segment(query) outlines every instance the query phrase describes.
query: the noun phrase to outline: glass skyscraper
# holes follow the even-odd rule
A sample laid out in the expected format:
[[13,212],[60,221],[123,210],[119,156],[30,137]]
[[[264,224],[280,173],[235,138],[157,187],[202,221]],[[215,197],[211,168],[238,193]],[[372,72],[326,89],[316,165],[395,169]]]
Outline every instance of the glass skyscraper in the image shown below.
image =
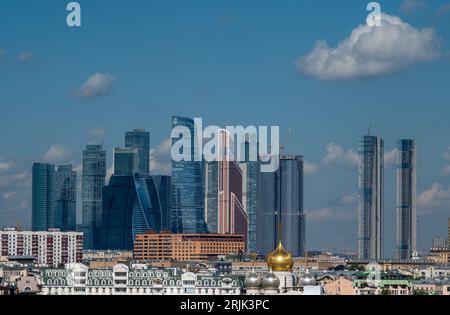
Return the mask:
[[121,176],[113,175],[110,180],[109,185],[104,187],[103,196],[103,211],[102,230],[100,240],[98,247],[102,249],[121,250],[132,250],[135,236],[150,231],[159,232],[163,230],[167,220],[168,212],[167,204],[170,180],[166,177],[153,177],[147,174],[141,173],[135,173],[134,176]]
[[416,245],[417,212],[416,205],[417,193],[416,170],[416,144],[414,140],[399,140],[397,143],[397,193],[396,222],[397,258],[402,259],[411,259],[413,251],[417,250]]
[[139,150],[136,148],[115,148],[113,154],[114,159],[113,163],[114,167],[114,175],[123,176],[131,176],[138,171],[139,163]]
[[138,164],[135,170],[140,173],[149,173],[150,148],[150,133],[142,129],[136,129],[132,131],[126,132],[125,137],[125,148],[134,148],[138,149]]
[[257,228],[257,236],[256,243],[257,251],[261,254],[268,254],[276,247],[279,233],[282,239],[284,247],[296,257],[303,256],[305,252],[305,219],[303,207],[303,157],[296,155],[288,156],[281,156],[279,169],[273,173],[258,173]]
[[94,240],[99,237],[99,230],[101,226],[102,216],[102,191],[105,184],[106,168],[106,154],[101,145],[87,145],[86,148],[83,152],[82,187],[82,194],[81,198],[82,202],[82,229],[84,233],[84,249],[94,249]]
[[[190,131],[191,137],[190,141],[191,149],[191,161],[172,161],[172,200],[171,204],[172,226],[174,233],[207,233],[204,210],[204,189],[203,166],[203,161],[194,161],[194,153],[197,149],[197,143],[194,139],[195,135],[194,120],[189,118],[179,117],[172,117],[172,127],[185,127]],[[180,139],[172,139],[173,144]]]
[[34,163],[32,170],[32,231],[46,231],[50,228],[55,227],[55,210],[54,206],[55,194],[55,165],[44,163]]
[[384,211],[383,207],[384,199],[384,145],[383,140],[375,136],[368,135],[362,137],[359,143],[359,196],[358,219],[358,239],[357,254],[359,259],[383,259],[384,226],[383,222]]
[[55,174],[55,197],[54,201],[55,219],[55,227],[59,228],[63,231],[76,231],[76,211],[77,189],[77,172],[73,170],[72,165],[63,165],[57,167],[57,170]]

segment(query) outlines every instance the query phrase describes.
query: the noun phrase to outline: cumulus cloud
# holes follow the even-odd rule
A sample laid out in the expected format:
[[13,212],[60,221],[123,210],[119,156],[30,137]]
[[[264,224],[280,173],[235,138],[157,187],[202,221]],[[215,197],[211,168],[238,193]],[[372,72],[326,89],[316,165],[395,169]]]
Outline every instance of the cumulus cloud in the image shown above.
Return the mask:
[[32,61],[35,57],[34,54],[28,51],[24,51],[26,52],[19,53],[17,57],[17,59],[21,62],[28,62]]
[[11,226],[19,222],[24,226],[28,227],[30,222],[31,215],[30,202],[32,177],[28,165],[24,166],[17,162],[11,162],[8,167],[3,169],[0,173],[0,226]]
[[359,157],[357,153],[350,149],[346,150],[341,146],[334,143],[331,143],[326,146],[326,154],[322,162],[326,165],[340,165],[349,168],[354,168],[358,167],[359,161]]
[[0,156],[0,172],[4,172],[7,171],[11,169],[15,166],[15,163],[9,161],[5,161],[3,157]]
[[374,77],[394,72],[413,64],[434,59],[440,55],[440,41],[432,28],[416,29],[399,18],[382,13],[380,27],[371,27],[366,24],[361,25],[352,31],[351,35],[338,44],[335,48],[331,47],[324,41],[317,42],[315,48],[308,54],[299,58],[296,62],[297,69],[305,75],[322,80],[332,80],[353,79],[365,77]]
[[104,144],[106,139],[106,129],[102,128],[94,128],[89,131],[89,144]]
[[393,150],[384,153],[384,159],[385,167],[389,167],[393,165],[395,165],[397,158],[397,149],[391,149]]
[[172,142],[170,138],[159,144],[155,149],[151,149],[150,156],[150,172],[155,175],[170,175],[171,171],[172,162],[171,153]]
[[82,84],[80,88],[76,90],[74,94],[76,98],[83,99],[95,98],[106,95],[111,91],[113,84],[116,78],[110,74],[106,73],[96,73],[89,78]]
[[316,164],[305,161],[304,162],[304,172],[306,175],[310,175],[316,173],[320,170],[320,166]]
[[114,172],[114,166],[112,165],[107,169],[106,173],[105,182],[105,184],[108,184],[110,179]]
[[54,164],[62,163],[66,162],[69,157],[70,153],[68,149],[62,145],[56,144],[50,147],[43,157],[42,160],[48,163],[56,163]]
[[450,197],[450,188],[445,188],[441,185],[435,182],[429,189],[419,194],[417,202],[418,210],[419,214],[426,214],[432,211],[439,210],[445,210],[449,209]]
[[308,210],[305,211],[306,215],[307,221],[312,222],[330,222],[334,221],[339,222],[345,221],[352,220],[356,219],[357,215],[357,209],[358,195],[355,193],[349,193],[341,196],[331,201],[327,207]]

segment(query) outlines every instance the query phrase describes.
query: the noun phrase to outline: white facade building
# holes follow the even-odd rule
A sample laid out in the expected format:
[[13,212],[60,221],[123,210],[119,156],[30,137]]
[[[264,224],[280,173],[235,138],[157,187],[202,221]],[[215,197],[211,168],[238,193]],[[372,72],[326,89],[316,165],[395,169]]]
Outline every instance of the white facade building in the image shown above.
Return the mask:
[[22,257],[20,256],[34,257],[36,263],[40,265],[51,266],[55,267],[67,263],[73,263],[81,261],[83,252],[83,232],[62,232],[58,230],[50,230],[46,232],[20,231],[14,228],[7,228],[0,231],[0,252],[1,256],[13,256]]

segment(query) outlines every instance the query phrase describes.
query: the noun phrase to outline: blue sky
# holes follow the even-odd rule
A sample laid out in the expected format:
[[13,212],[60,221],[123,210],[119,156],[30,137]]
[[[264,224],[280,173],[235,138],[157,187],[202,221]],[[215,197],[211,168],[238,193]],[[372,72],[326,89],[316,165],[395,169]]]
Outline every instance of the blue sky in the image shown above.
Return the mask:
[[[31,213],[31,164],[41,160],[80,165],[82,148],[90,141],[102,142],[108,151],[108,166],[112,163],[112,147],[123,145],[123,132],[133,128],[145,128],[151,132],[155,171],[167,171],[164,141],[170,136],[170,118],[172,114],[204,118],[204,124],[223,125],[280,125],[283,139],[289,127],[295,131],[286,150],[304,155],[308,165],[308,174],[305,179],[305,207],[308,214],[307,237],[308,247],[318,249],[338,247],[356,248],[356,213],[357,171],[354,158],[359,137],[367,132],[370,123],[374,133],[384,138],[387,153],[393,149],[398,138],[414,138],[418,143],[419,246],[428,249],[433,235],[446,234],[446,218],[450,216],[450,177],[445,169],[450,163],[450,154],[445,155],[450,146],[450,95],[448,89],[450,70],[450,0],[379,1],[383,12],[396,20],[410,40],[389,42],[388,32],[373,48],[378,50],[375,57],[366,51],[361,43],[351,49],[332,50],[367,20],[366,1],[299,1],[251,0],[205,1],[137,1],[99,0],[79,1],[82,9],[82,28],[69,28],[66,24],[66,0],[33,1],[5,0],[0,5],[0,219],[0,225],[20,224],[29,228]],[[394,247],[395,171],[389,162],[385,172],[386,252],[390,256]],[[316,42],[326,40],[325,51],[335,56],[325,62],[339,67],[341,59],[357,52],[360,62],[345,73],[322,69],[317,59]],[[374,59],[381,70],[360,69]],[[312,57],[300,66],[298,61],[308,56]]]

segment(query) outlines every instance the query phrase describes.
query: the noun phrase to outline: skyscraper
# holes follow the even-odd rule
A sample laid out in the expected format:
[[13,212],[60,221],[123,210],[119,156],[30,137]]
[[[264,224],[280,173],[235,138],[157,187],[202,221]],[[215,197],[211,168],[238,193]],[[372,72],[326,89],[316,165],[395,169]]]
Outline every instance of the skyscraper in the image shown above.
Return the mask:
[[[195,134],[194,120],[189,118],[179,117],[172,117],[172,128],[179,127],[184,128],[190,131],[190,151],[191,161],[172,161],[172,200],[171,204],[172,226],[174,233],[194,234],[207,232],[206,227],[204,209],[204,190],[203,167],[203,161],[195,161],[194,154],[198,149],[198,143],[194,140]],[[179,139],[172,139],[172,143],[176,143]]]
[[[257,208],[257,190],[258,184],[257,184],[259,165],[258,161],[254,161],[250,159],[251,155],[257,156],[257,146],[251,148],[251,140],[256,141],[256,134],[246,139],[244,146],[245,158],[245,162],[240,163],[243,174],[243,191],[242,202],[245,208],[248,218],[247,248],[249,252],[256,252],[257,249],[256,244]],[[256,153],[251,151],[256,149]],[[254,139],[249,138],[254,136]]]
[[32,231],[46,231],[50,228],[55,227],[55,210],[54,206],[55,194],[55,165],[44,163],[34,163],[32,170]]
[[266,254],[272,251],[276,247],[279,233],[281,235],[285,248],[295,256],[303,256],[305,251],[305,218],[303,210],[303,157],[298,155],[286,156],[280,156],[280,165],[278,170],[273,173],[258,173],[258,179],[257,222],[257,234],[256,243],[258,252],[262,254]]
[[164,179],[157,184],[154,178],[148,174],[140,173],[136,173],[132,176],[125,176],[113,175],[108,185],[104,187],[103,194],[103,208],[102,231],[98,246],[95,246],[102,249],[125,250],[132,250],[135,236],[150,231],[159,232],[163,229],[164,221],[167,216],[167,208],[164,208],[164,201],[168,199],[168,188],[163,185],[168,184],[167,179]]
[[94,249],[94,240],[98,235],[102,219],[102,191],[105,183],[106,169],[106,154],[101,145],[87,145],[83,153],[82,187],[82,229],[84,233],[84,249]]
[[397,144],[397,195],[396,218],[397,259],[411,259],[412,253],[416,250],[417,224],[417,216],[416,201],[417,197],[416,166],[416,145],[414,140],[399,140]]
[[114,167],[114,175],[123,176],[132,176],[136,172],[138,172],[139,162],[139,150],[136,148],[115,148],[113,153],[114,161],[113,163]]
[[149,173],[150,146],[150,133],[142,129],[136,129],[125,133],[125,148],[134,148],[138,149],[138,164],[135,170],[140,173]]
[[205,201],[208,232],[216,234],[228,234],[243,235],[246,241],[248,230],[248,218],[242,200],[242,196],[243,174],[240,166],[237,162],[233,152],[234,144],[233,139],[226,130],[219,130],[219,143],[218,160],[207,164],[206,170],[207,174],[205,183],[206,191],[206,203]]
[[54,209],[55,211],[55,227],[61,228],[61,231],[76,231],[76,211],[77,189],[77,172],[73,170],[72,165],[63,165],[57,167],[55,179],[56,184],[55,189]]
[[383,259],[383,243],[384,239],[383,235],[384,231],[383,229],[384,175],[384,145],[383,140],[375,136],[368,135],[362,137],[359,143],[359,198],[358,221],[358,243],[357,250],[359,259]]

